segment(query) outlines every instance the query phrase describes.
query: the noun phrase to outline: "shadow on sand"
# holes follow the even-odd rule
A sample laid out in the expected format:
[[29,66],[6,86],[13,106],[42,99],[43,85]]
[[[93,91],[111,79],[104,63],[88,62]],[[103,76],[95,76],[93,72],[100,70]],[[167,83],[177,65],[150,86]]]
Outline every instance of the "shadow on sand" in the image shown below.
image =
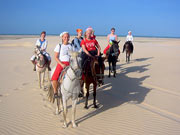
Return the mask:
[[[121,70],[120,74],[119,75],[118,73],[116,78],[109,78],[105,77],[105,85],[97,89],[97,99],[99,104],[100,108],[95,110],[76,120],[78,124],[89,118],[90,118],[100,113],[112,108],[117,107],[125,103],[131,102],[131,103],[135,104],[139,104],[144,101],[145,98],[148,92],[150,92],[151,89],[147,88],[142,86],[142,82],[147,78],[151,76],[144,76],[140,78],[136,78],[128,77],[127,74],[131,72],[137,72],[141,73],[146,71],[150,65],[151,64],[147,64],[147,65],[138,66],[134,66],[120,69]],[[148,58],[143,58],[141,59],[136,60],[138,61],[142,61],[150,59]],[[119,67],[120,68],[121,66],[122,65],[118,65]],[[81,102],[85,103],[84,102],[83,99]],[[92,99],[92,95],[91,98],[88,99]]]

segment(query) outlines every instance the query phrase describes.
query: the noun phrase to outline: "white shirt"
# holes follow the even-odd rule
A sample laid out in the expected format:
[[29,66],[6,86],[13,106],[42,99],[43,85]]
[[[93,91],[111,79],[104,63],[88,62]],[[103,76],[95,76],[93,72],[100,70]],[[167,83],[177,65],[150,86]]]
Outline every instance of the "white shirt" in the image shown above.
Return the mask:
[[126,40],[127,41],[133,41],[133,36],[131,35],[127,35]]
[[54,50],[54,52],[60,53],[59,54],[59,59],[60,61],[64,61],[69,62],[70,58],[69,51],[71,50],[72,52],[73,49],[71,45],[72,44],[66,44],[68,45],[61,44],[61,49],[60,47],[59,43],[58,46],[57,44]]
[[37,46],[41,46],[41,49],[46,51],[47,46],[48,42],[49,41],[45,40],[43,42],[39,39],[37,40],[35,45]]

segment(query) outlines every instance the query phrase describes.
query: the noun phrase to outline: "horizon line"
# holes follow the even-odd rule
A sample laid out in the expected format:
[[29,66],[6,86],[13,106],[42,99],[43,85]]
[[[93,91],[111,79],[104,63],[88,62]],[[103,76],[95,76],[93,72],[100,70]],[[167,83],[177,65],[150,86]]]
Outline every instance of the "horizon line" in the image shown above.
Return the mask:
[[[133,37],[143,37],[156,38],[180,38],[180,35],[179,37],[177,36],[158,36],[144,35],[133,35]],[[41,34],[0,34],[0,36],[5,35],[15,35],[13,36],[18,35],[22,35],[23,36],[28,35],[26,36],[30,35],[31,37],[32,35],[36,36]],[[48,34],[46,35],[55,36],[59,36],[59,34]],[[96,34],[96,36],[108,36],[104,34],[105,35],[101,34]],[[118,37],[125,37],[128,35],[118,35]],[[71,34],[71,36],[75,36],[78,34]]]

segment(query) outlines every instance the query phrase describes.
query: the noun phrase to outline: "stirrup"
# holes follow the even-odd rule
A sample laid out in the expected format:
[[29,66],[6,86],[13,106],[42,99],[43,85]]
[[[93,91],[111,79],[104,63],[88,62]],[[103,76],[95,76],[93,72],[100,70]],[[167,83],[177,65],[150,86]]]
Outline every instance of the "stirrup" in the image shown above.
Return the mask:
[[58,98],[58,93],[54,93],[54,98]]

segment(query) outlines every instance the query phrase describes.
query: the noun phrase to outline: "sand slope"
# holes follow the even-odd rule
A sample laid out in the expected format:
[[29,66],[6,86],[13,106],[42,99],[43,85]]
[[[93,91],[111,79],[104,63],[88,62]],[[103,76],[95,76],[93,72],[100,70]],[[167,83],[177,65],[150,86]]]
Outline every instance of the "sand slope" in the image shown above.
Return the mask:
[[[87,135],[91,134],[106,135],[110,134],[115,135],[123,134],[134,135],[134,134],[141,135],[180,135],[180,110],[179,106],[180,102],[180,89],[179,85],[180,75],[180,39],[139,38],[134,38],[135,50],[131,62],[127,64],[125,61],[125,54],[120,54],[120,61],[117,65],[117,72],[118,74],[116,78],[107,78],[108,71],[108,67],[106,62],[105,80],[105,84],[97,90],[97,101],[99,106],[98,110],[91,107],[93,95],[91,93],[89,102],[90,108],[87,110],[83,109],[84,105],[84,100],[80,100],[77,106],[77,113],[76,117],[78,125],[76,129],[71,128],[71,124],[67,129],[62,129],[62,113],[59,115],[55,115],[55,105],[49,103],[46,96],[47,92],[39,89],[38,86],[36,73],[32,71],[33,67],[29,60],[33,51],[33,46],[37,38],[36,36],[30,37],[15,37],[1,36],[0,41],[0,63],[1,61],[0,73],[0,134],[5,135],[26,135],[30,134],[45,135],[55,134],[60,135]],[[60,41],[58,36],[49,36],[47,38],[49,42],[48,50],[53,58],[53,51],[56,44]],[[106,45],[106,37],[97,37],[97,39],[103,50]],[[124,43],[124,37],[120,37],[121,41],[120,46],[121,50]],[[52,57],[53,61],[52,66],[57,65]],[[71,111],[70,109],[68,115],[70,121]],[[70,108],[71,102],[68,102]]]

